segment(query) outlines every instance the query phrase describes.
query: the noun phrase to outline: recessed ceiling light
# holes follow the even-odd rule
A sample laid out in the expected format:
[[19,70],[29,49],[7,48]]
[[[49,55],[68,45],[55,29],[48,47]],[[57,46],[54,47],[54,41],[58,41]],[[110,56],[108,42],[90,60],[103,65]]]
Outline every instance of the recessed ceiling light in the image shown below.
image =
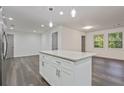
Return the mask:
[[59,14],[62,15],[64,14],[63,11],[60,11]]
[[36,32],[36,30],[33,30],[33,32]]
[[44,27],[44,25],[41,25],[41,27]]
[[71,13],[72,18],[76,17],[76,11],[77,10],[73,9],[72,8]]
[[52,28],[53,27],[53,23],[51,22],[49,22],[49,27]]
[[93,26],[86,26],[81,28],[84,29],[88,30],[93,28]]
[[7,18],[10,20],[13,20],[13,18],[11,17]]

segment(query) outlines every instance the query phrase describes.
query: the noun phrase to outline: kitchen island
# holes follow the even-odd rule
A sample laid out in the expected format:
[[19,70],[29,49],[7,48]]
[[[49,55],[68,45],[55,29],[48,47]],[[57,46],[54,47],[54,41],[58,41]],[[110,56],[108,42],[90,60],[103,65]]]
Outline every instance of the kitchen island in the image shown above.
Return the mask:
[[40,67],[39,71],[42,76],[50,85],[59,86],[90,86],[92,83],[92,56],[96,54],[93,53],[85,52],[67,51],[60,51],[54,50],[56,51],[40,51],[40,56],[39,69]]

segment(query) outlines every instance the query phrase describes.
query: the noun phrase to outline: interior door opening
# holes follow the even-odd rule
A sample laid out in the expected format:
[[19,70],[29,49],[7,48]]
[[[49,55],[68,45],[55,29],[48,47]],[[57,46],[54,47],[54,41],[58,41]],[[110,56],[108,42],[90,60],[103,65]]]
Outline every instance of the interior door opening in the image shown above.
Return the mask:
[[52,50],[58,50],[58,32],[54,32],[53,34],[52,32]]
[[82,52],[86,52],[85,47],[85,36],[81,36],[81,50]]

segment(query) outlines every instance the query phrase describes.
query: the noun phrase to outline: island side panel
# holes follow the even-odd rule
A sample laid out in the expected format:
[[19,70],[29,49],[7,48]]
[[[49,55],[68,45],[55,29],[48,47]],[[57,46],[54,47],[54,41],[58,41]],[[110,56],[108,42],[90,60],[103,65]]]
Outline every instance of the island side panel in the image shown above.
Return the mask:
[[82,86],[91,86],[92,84],[92,57],[88,57],[80,61],[75,63],[75,69],[74,67],[75,71],[74,69],[75,73],[74,71],[75,75],[75,85]]

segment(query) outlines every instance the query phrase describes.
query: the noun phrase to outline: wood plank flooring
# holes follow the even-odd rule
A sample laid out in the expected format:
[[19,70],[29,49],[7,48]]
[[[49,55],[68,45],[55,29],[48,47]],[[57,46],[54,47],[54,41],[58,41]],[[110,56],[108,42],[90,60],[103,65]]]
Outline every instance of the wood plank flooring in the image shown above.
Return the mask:
[[4,74],[5,79],[3,80],[5,81],[4,84],[4,85],[11,86],[41,86],[48,85],[42,78],[39,73],[39,56],[31,56],[29,57],[21,57],[23,58],[19,57],[21,58],[8,59],[5,65],[3,66],[6,66],[4,70],[6,72],[8,72]]
[[[39,71],[39,56],[30,56],[28,57],[20,57],[12,59],[8,59],[4,65],[4,78],[3,82],[5,86],[48,86],[49,84],[40,76]],[[93,57],[92,74],[92,85],[95,86],[112,86],[116,85],[117,86],[124,85],[124,61],[115,60],[102,58],[94,57]]]
[[92,79],[92,85],[105,86],[124,86],[124,61],[118,60],[104,58],[94,57],[93,58],[92,73],[93,73],[92,76],[93,74]]

